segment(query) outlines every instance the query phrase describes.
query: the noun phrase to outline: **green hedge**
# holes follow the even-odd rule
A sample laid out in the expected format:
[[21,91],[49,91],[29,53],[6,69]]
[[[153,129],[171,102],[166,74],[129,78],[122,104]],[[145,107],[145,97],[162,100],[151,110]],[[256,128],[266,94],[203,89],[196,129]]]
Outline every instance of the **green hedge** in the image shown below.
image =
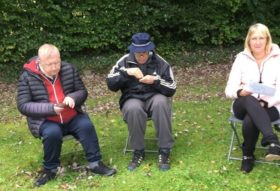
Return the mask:
[[0,69],[7,64],[21,65],[27,58],[35,54],[39,45],[46,42],[52,43],[58,46],[62,52],[63,56],[70,57],[75,53],[83,54],[96,55],[103,53],[120,52],[126,51],[127,46],[133,33],[140,31],[145,31],[151,33],[159,49],[166,52],[172,49],[176,50],[179,48],[190,48],[199,45],[225,45],[232,44],[243,41],[249,25],[255,22],[262,22],[268,25],[272,32],[274,38],[277,42],[280,37],[279,1],[273,1],[269,2],[262,0],[199,0],[195,1],[177,0],[119,0],[117,1],[107,0],[17,0],[13,1],[7,0],[1,0],[0,5],[0,25],[1,29],[0,34],[1,38],[0,55]]

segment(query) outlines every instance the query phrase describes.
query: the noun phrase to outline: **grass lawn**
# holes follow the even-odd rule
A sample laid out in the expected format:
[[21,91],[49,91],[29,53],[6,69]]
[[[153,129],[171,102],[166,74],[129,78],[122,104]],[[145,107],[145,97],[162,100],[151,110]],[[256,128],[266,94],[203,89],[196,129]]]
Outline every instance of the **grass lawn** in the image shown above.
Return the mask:
[[[71,167],[75,164],[86,164],[82,151],[75,151],[75,141],[68,141],[63,144],[63,153],[76,152],[62,155],[62,167],[59,176],[54,180],[45,185],[37,190],[115,190],[119,191],[132,190],[191,190],[211,190],[215,191],[222,190],[254,191],[258,190],[262,191],[271,190],[280,191],[279,166],[264,164],[257,164],[251,174],[244,174],[240,172],[240,161],[227,161],[226,157],[230,139],[231,131],[228,123],[230,100],[225,99],[223,92],[229,67],[220,65],[213,67],[209,66],[195,69],[177,70],[176,74],[178,81],[178,90],[173,99],[173,131],[175,143],[171,156],[171,170],[164,172],[159,171],[157,167],[157,154],[148,153],[142,165],[136,170],[132,172],[127,170],[127,165],[131,157],[131,153],[124,154],[122,152],[127,134],[127,128],[118,109],[118,93],[112,93],[105,89],[101,82],[95,83],[91,82],[86,84],[90,91],[90,95],[93,95],[94,87],[99,86],[104,91],[95,90],[99,93],[89,97],[87,102],[89,114],[95,125],[99,138],[104,162],[118,169],[118,173],[113,177],[107,177],[93,176],[84,170],[76,171]],[[2,104],[1,130],[0,137],[0,190],[26,190],[33,189],[33,183],[41,166],[42,156],[42,145],[39,139],[34,139],[28,131],[25,119],[15,109],[14,96],[9,96]],[[148,135],[153,137],[153,129],[148,127]],[[7,94],[4,90],[1,94],[2,98]],[[240,155],[238,148],[235,155]],[[264,153],[258,153],[259,157]]]

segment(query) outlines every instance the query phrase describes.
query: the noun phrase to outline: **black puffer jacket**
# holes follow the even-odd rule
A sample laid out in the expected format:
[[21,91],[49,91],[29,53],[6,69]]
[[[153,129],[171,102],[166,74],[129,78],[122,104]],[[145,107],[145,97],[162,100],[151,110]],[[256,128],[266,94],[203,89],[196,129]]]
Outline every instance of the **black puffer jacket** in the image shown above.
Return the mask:
[[[176,90],[176,84],[171,67],[165,60],[154,52],[150,52],[150,57],[146,64],[137,64],[137,63],[133,54],[128,54],[123,56],[116,64],[109,73],[107,77],[107,84],[109,89],[113,91],[121,90],[122,94],[120,101],[120,109],[126,100],[130,98],[134,98],[139,99],[145,101],[154,95],[158,93],[162,94],[168,97],[173,96]],[[157,77],[157,79],[154,84],[148,84],[140,83],[138,79],[133,76],[129,76],[125,69],[137,67],[142,71],[143,75],[153,75]]]
[[[36,70],[35,66],[29,67],[32,65],[36,64],[36,58],[31,58],[24,66],[23,71],[18,82],[17,89],[17,105],[18,109],[23,115],[27,116],[27,120],[29,128],[33,136],[39,137],[39,129],[41,125],[47,117],[55,115],[54,107],[53,103],[49,103],[48,92],[44,85],[43,81],[37,73],[31,70]],[[78,112],[82,112],[81,107],[84,103],[86,99],[88,94],[86,89],[78,73],[76,68],[72,65],[66,62],[62,62],[60,72],[61,82],[65,96],[68,96],[74,99],[75,103],[75,108]]]

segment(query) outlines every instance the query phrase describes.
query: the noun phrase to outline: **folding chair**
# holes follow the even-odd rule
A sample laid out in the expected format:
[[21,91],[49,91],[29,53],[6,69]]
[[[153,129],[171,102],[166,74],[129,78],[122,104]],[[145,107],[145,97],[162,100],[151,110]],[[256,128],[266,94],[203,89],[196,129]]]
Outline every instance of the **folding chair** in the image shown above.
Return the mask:
[[[128,135],[126,139],[125,144],[123,151],[124,154],[126,154],[126,152],[131,152],[135,151],[131,148],[131,142],[130,144],[131,138],[128,131]],[[144,140],[146,145],[148,145],[148,143],[150,143],[157,144],[158,138],[157,136],[153,137],[145,137]],[[145,152],[150,153],[157,153],[158,151],[158,149],[145,149]],[[171,97],[169,97],[169,101],[171,109],[171,117],[172,115],[172,104],[173,98]],[[152,127],[155,130],[154,125],[151,119],[151,117],[148,117],[147,122],[151,121],[152,123]],[[148,129],[148,124],[147,127]],[[146,136],[147,132],[145,135]]]
[[[241,141],[238,134],[238,125],[239,127],[242,123],[242,120],[237,119],[233,114],[232,116],[230,116],[228,120],[233,131],[231,136],[229,148],[227,158],[227,160],[242,160],[242,158],[240,157],[236,157],[232,156],[232,153],[234,149],[234,145],[235,139],[236,139],[238,147],[241,149],[242,149],[242,146]],[[262,163],[273,164],[280,165],[280,162],[276,161],[277,162],[269,162],[262,159],[259,159],[255,162]],[[274,126],[277,131],[279,131],[280,123],[280,119],[277,120],[272,122],[271,125]],[[262,147],[260,146],[256,148],[267,149],[266,147]]]
[[[128,135],[126,139],[125,145],[123,151],[124,154],[126,154],[126,152],[131,152],[135,151],[131,148],[131,136],[130,136],[128,131]],[[147,134],[146,132],[144,140],[146,145],[150,142],[151,142],[155,144],[157,143],[158,139],[156,136],[154,138],[150,137],[146,137],[146,133]],[[156,153],[159,151],[156,149],[145,149],[145,152],[150,153]],[[148,118],[147,122],[152,120],[151,119],[151,118]],[[148,126],[147,124],[147,128],[149,128]],[[153,126],[152,128],[154,128]]]
[[[77,142],[74,144],[78,145],[81,144],[71,135],[67,135],[63,137],[63,143],[73,140]],[[63,153],[62,155],[70,154],[75,153],[78,151],[82,150],[81,149],[77,150],[75,147],[74,151],[68,152]]]

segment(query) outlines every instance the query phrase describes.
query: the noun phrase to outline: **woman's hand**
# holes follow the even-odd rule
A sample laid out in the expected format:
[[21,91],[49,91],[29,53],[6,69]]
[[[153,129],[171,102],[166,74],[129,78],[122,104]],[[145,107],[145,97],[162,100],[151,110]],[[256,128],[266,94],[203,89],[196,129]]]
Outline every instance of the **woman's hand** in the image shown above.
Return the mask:
[[247,91],[243,89],[243,91],[242,89],[239,93],[239,96],[248,96],[252,94],[252,92]]

